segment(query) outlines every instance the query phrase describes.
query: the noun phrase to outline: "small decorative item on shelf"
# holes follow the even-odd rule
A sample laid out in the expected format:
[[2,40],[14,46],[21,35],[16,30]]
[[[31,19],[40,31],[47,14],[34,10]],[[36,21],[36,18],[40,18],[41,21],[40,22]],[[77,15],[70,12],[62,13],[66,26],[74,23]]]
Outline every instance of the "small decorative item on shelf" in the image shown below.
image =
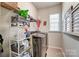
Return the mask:
[[12,16],[11,19],[11,25],[12,27],[17,26],[17,20],[18,20],[17,16]]
[[29,37],[30,35],[30,34],[29,30],[28,25],[26,25],[24,26],[26,37]]
[[31,57],[31,56],[30,52],[26,52],[20,57]]
[[24,28],[26,32],[30,30],[29,29],[28,25],[25,25]]
[[30,35],[30,31],[23,33],[26,34],[26,37],[29,37]]
[[28,18],[28,14],[29,10],[19,10],[18,13],[19,15],[25,18],[25,20]]

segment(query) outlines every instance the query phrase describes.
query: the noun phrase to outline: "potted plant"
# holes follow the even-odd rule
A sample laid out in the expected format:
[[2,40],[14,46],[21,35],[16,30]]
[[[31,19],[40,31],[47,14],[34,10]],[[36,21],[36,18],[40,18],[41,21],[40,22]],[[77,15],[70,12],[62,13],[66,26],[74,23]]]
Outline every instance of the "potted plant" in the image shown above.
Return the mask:
[[19,10],[18,13],[19,15],[25,18],[25,20],[28,18],[28,14],[29,10]]

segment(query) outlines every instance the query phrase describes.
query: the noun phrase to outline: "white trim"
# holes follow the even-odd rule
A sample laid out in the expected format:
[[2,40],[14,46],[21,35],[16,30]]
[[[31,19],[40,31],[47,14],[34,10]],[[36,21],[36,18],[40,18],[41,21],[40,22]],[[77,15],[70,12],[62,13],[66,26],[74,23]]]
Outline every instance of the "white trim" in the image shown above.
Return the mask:
[[48,48],[52,48],[61,49],[63,48],[58,46],[53,46],[49,45]]

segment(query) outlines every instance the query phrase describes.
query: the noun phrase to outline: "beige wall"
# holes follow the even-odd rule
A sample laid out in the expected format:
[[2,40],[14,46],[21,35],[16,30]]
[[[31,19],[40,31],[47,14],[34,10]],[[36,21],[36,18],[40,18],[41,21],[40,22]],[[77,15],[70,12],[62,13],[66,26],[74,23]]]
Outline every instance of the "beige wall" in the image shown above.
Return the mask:
[[[1,16],[1,8],[0,10],[0,18]],[[0,3],[0,8],[1,6],[1,1]]]
[[49,32],[48,35],[48,47],[51,48],[59,48],[60,49],[61,48],[62,50],[62,44],[63,46],[62,39],[62,33],[60,32]]
[[1,12],[0,25],[0,34],[2,34],[4,40],[3,44],[4,54],[3,52],[2,56],[9,56],[9,39],[12,39],[10,38],[9,37],[8,32],[9,34],[10,27],[11,23],[10,25],[11,17],[12,16],[16,14],[14,13],[13,12],[2,7],[0,7]]
[[[57,5],[50,7],[42,9],[38,9],[38,17],[41,21],[40,31],[45,32],[49,33],[48,34],[48,47],[52,47],[51,48],[53,47],[62,48],[62,44],[63,46],[62,41],[62,33],[60,32],[49,32],[49,15],[52,14],[59,13],[60,14],[60,24],[61,22],[62,21],[61,17],[62,19],[62,5],[60,4],[58,5]],[[44,27],[43,25],[43,21],[47,21],[47,25]],[[62,26],[61,25],[61,24],[60,25],[60,30]]]
[[[44,32],[48,32],[49,30],[49,15],[59,13],[60,15],[60,24],[61,22],[61,17],[62,19],[61,13],[62,15],[62,9],[61,4],[57,5],[54,5],[54,6],[42,9],[38,9],[38,17],[42,22],[40,28],[40,30]],[[44,20],[47,21],[47,24],[44,28],[43,23]],[[61,23],[60,25],[60,30],[61,28]]]
[[[64,44],[63,48],[64,46],[65,56],[69,57],[73,57],[71,56],[76,57],[74,56],[79,57],[79,40],[78,42],[79,38],[79,37],[71,35],[65,34],[63,34],[63,40]],[[64,30],[64,23],[65,25],[64,20],[64,16],[66,12],[72,4],[73,6],[73,7],[77,5],[79,3],[77,2],[66,2],[62,4],[62,15],[63,27],[63,32]]]

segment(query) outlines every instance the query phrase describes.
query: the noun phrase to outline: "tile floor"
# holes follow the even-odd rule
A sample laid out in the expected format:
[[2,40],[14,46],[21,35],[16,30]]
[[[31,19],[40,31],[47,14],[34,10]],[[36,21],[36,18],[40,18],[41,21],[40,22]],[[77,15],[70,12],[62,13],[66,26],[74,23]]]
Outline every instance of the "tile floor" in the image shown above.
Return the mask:
[[52,48],[48,48],[47,52],[47,56],[45,57],[64,57],[64,53],[63,53],[62,49]]

